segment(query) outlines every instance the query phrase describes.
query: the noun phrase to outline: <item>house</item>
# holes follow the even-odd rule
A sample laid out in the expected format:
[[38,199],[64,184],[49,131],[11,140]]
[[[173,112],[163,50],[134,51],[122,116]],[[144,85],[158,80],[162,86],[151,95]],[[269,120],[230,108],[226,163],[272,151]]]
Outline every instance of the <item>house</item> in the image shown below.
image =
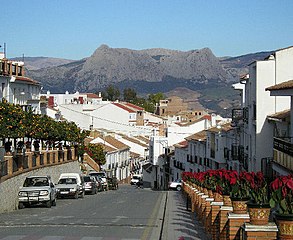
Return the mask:
[[105,135],[99,134],[97,138],[96,136],[90,143],[95,144],[101,144],[104,146],[106,162],[103,166],[102,164],[102,170],[106,171],[107,175],[110,176],[116,176],[118,180],[127,180],[130,176],[131,171],[130,170],[130,147],[121,142],[114,137],[110,135],[104,134]]
[[35,113],[40,113],[40,99],[41,85],[40,83],[29,78],[25,76],[24,66],[24,62],[20,61],[11,61],[5,58],[3,54],[0,53],[0,86],[1,84],[0,93],[0,98],[5,99],[9,102],[15,104],[21,105],[25,111],[29,108]]
[[283,111],[272,114],[267,116],[267,120],[273,129],[273,155],[271,159],[272,160],[267,163],[271,163],[271,168],[272,172],[267,175],[275,176],[292,174],[293,172],[293,116],[293,80],[289,80],[266,88],[266,91],[269,91],[271,96],[281,96],[290,99],[290,108]]
[[243,160],[242,167],[248,171],[257,171],[264,170],[267,161],[273,157],[273,130],[270,124],[267,120],[267,116],[290,108],[290,101],[289,97],[270,95],[266,88],[292,79],[293,73],[292,63],[293,61],[293,47],[290,47],[278,50],[263,60],[254,62],[249,65],[249,74],[240,79],[240,83],[244,85],[244,93],[245,99],[241,108],[232,110],[232,119],[234,130],[238,132],[234,135],[240,134],[240,141],[238,147],[238,158]]

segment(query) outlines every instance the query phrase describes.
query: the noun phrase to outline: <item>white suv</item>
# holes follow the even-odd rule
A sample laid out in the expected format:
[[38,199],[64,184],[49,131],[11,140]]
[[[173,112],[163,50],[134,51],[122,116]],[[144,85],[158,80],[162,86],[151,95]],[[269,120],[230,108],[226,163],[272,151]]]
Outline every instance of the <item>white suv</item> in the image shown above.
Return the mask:
[[56,194],[55,187],[52,181],[50,176],[30,176],[25,179],[23,186],[20,190],[18,194],[18,199],[19,201],[18,208],[21,209],[27,206],[34,204],[40,204],[38,203],[44,204],[49,208],[52,206],[56,206]]

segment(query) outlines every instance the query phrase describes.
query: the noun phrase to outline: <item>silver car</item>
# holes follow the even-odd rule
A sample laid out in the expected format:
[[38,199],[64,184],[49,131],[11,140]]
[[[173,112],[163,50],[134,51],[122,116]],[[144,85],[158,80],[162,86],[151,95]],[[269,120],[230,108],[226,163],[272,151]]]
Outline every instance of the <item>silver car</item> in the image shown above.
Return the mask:
[[52,206],[56,206],[56,194],[55,187],[52,181],[50,176],[30,176],[25,179],[23,186],[20,190],[18,194],[18,199],[19,201],[18,208],[21,209],[30,205],[37,204],[45,204],[45,206],[49,208]]

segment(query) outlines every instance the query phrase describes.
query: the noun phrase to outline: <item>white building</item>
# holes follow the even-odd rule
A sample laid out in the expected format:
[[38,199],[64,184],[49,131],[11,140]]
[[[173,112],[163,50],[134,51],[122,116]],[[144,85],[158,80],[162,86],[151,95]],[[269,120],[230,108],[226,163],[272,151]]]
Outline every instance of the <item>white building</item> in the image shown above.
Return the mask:
[[271,92],[270,93],[271,96],[284,96],[290,99],[290,109],[285,110],[268,116],[267,119],[273,129],[274,134],[273,143],[273,147],[274,153],[271,162],[270,160],[272,170],[271,174],[272,176],[279,175],[288,175],[293,173],[293,118],[293,80],[291,80],[266,88],[266,90]]
[[[34,113],[40,113],[40,95],[41,87],[40,83],[24,76],[24,62],[18,61],[10,61],[6,58],[0,58],[0,86],[1,84],[0,93],[0,99],[6,99],[9,103],[17,104],[23,106],[23,109],[26,110],[30,107]],[[0,55],[3,57],[3,54]]]
[[93,139],[90,143],[94,144],[98,143],[104,145],[104,148],[106,153],[105,157],[106,159],[106,163],[102,166],[102,170],[106,171],[109,176],[116,176],[118,180],[125,180],[130,177],[130,172],[131,174],[130,167],[130,147],[119,141],[114,137],[110,135],[100,135],[100,136]]
[[280,96],[270,96],[269,92],[265,91],[267,87],[287,81],[293,78],[293,70],[292,66],[293,58],[293,47],[279,50],[262,61],[256,61],[249,65],[249,78],[247,78],[241,83],[245,84],[245,99],[243,111],[243,121],[235,125],[235,128],[241,131],[243,142],[243,146],[239,145],[243,150],[243,167],[247,166],[246,170],[251,171],[258,171],[262,169],[262,165],[264,166],[268,159],[271,159],[273,155],[273,131],[270,125],[266,119],[266,116],[290,108],[290,102],[288,97]]

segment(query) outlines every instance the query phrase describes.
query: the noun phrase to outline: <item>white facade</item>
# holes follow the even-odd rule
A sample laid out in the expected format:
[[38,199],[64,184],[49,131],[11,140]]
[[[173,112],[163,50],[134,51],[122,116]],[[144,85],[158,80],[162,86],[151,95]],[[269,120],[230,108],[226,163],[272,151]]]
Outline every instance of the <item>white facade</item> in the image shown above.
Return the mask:
[[116,176],[118,180],[123,180],[129,177],[130,175],[130,149],[129,147],[125,148],[120,148],[116,146],[109,141],[107,137],[97,137],[90,142],[93,144],[98,143],[110,147],[110,150],[106,151],[106,156],[105,154],[106,162],[103,166],[102,164],[102,169],[107,172],[108,175],[112,176]]
[[289,108],[290,106],[290,102],[288,98],[280,96],[270,96],[269,92],[265,92],[265,88],[286,81],[293,78],[293,70],[292,66],[293,58],[293,47],[277,51],[267,59],[262,61],[256,61],[249,66],[249,79],[246,80],[245,89],[245,108],[247,109],[248,117],[248,121],[244,125],[244,151],[247,156],[248,166],[248,171],[257,171],[261,170],[261,164],[264,159],[272,158],[273,154],[273,131],[266,120],[266,116]]
[[[34,113],[40,113],[40,97],[41,87],[40,83],[33,80],[29,78],[23,76],[24,74],[24,62],[10,61],[6,59],[0,59],[0,99],[5,98],[9,103],[17,104],[23,106],[25,111],[25,108],[30,107]],[[1,74],[6,73],[3,75]]]

